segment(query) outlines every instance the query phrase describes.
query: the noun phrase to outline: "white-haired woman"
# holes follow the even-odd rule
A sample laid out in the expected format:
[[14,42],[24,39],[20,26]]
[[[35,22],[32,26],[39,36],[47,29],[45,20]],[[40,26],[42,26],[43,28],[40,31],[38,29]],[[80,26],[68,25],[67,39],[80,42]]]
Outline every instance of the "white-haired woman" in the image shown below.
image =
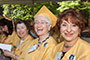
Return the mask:
[[37,34],[39,38],[38,38],[31,43],[33,44],[30,44],[29,48],[28,46],[29,50],[27,55],[26,55],[24,60],[49,60],[49,59],[52,54],[53,47],[57,44],[53,37],[49,34],[50,29],[55,26],[57,20],[56,16],[51,13],[44,5],[40,10],[34,17],[34,27],[35,31]]

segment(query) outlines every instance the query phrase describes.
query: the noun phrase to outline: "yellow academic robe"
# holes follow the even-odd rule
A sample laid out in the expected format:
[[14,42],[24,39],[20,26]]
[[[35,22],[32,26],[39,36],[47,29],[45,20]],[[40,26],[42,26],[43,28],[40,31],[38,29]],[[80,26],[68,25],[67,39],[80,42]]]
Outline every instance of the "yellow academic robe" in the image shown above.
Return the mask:
[[[56,42],[53,38],[54,37],[50,37],[38,47],[36,47],[38,48],[33,51],[29,52],[28,53],[25,57],[24,60],[50,60],[47,58],[51,57],[52,53],[52,50],[57,43]],[[37,39],[33,41],[31,45],[29,45],[29,48],[33,46],[34,45],[38,45],[38,37]]]
[[0,37],[0,43],[4,43],[5,39],[6,39],[6,35],[5,34],[1,34]]
[[[79,38],[78,39],[78,40],[72,48],[68,51],[67,51],[61,60],[68,60],[70,59],[73,60],[90,60],[90,44],[84,41]],[[51,56],[53,56],[53,59],[49,59],[52,60],[60,60],[59,58],[60,58],[62,54],[62,50],[64,45],[64,42],[63,42],[59,44],[54,48],[53,53],[55,54]],[[72,59],[70,58],[74,58]]]
[[22,56],[22,55],[24,51],[32,40],[33,40],[33,36],[32,38],[29,34],[27,37],[19,47],[17,48],[16,49],[14,52],[15,55],[18,56]]
[[19,44],[20,40],[20,39],[15,31],[12,31],[14,32],[10,35],[8,35],[8,36],[4,42],[4,43],[11,44],[14,46],[17,46]]

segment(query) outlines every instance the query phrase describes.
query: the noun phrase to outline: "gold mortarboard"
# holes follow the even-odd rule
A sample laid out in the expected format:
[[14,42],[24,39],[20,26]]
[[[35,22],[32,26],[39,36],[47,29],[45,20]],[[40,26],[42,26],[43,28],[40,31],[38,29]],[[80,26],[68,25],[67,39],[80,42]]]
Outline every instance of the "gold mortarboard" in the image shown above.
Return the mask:
[[47,17],[50,21],[53,28],[55,26],[57,21],[57,17],[44,5],[45,6],[41,6],[43,7],[38,11],[34,17],[35,18],[37,16],[43,16]]

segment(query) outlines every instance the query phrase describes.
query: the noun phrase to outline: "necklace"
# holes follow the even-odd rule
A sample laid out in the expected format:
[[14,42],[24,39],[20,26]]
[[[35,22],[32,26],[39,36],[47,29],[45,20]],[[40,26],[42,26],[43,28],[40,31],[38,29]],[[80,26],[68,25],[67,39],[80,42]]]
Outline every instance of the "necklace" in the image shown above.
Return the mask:
[[71,48],[73,46],[65,45],[63,46],[66,48]]

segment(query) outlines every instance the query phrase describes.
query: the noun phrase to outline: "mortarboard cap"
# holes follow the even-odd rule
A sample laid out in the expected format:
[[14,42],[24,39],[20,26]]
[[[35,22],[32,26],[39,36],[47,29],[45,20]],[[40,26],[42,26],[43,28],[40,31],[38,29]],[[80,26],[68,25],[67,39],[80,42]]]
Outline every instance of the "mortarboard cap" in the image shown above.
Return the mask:
[[34,17],[35,18],[37,16],[43,16],[47,17],[50,21],[53,28],[55,26],[57,21],[57,17],[44,5],[45,6],[41,6],[43,7],[38,11]]

